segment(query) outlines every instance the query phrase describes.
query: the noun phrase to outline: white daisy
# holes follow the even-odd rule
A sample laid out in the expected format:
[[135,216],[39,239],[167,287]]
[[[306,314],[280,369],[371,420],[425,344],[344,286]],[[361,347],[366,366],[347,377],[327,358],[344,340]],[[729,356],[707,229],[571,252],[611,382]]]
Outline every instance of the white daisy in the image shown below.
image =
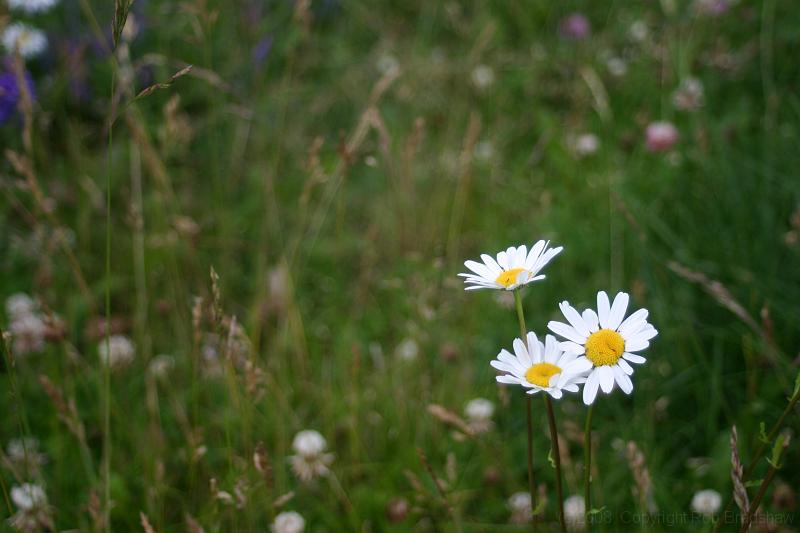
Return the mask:
[[564,247],[548,248],[549,241],[540,240],[533,245],[529,253],[526,246],[512,247],[498,253],[496,259],[486,254],[481,255],[482,263],[470,260],[463,263],[473,273],[462,273],[458,275],[465,278],[466,290],[472,290],[485,288],[496,289],[513,290],[532,282],[543,279],[546,275],[537,275],[556,255],[562,251]]
[[29,14],[39,13],[47,11],[57,4],[59,0],[8,0],[8,4],[9,8],[23,11]]
[[15,22],[7,26],[2,34],[2,41],[3,45],[9,53],[14,53],[17,49],[21,56],[27,59],[41,54],[47,48],[47,38],[41,30],[20,22]]
[[529,394],[545,391],[556,399],[561,398],[563,391],[578,392],[578,384],[585,382],[587,372],[591,369],[592,365],[586,358],[579,358],[577,354],[563,352],[554,336],[547,335],[543,345],[534,333],[530,331],[527,335],[527,345],[520,339],[515,339],[513,344],[515,356],[503,349],[495,360],[490,361],[491,367],[507,373],[496,377],[497,382],[508,384],[517,384],[527,389]]
[[650,340],[657,335],[657,330],[647,321],[648,313],[647,309],[639,309],[627,318],[625,316],[630,296],[623,292],[617,293],[612,306],[605,291],[599,291],[597,297],[597,312],[588,308],[581,315],[565,301],[560,304],[560,309],[570,324],[554,321],[548,322],[548,329],[569,340],[560,343],[560,347],[567,353],[578,356],[580,360],[588,360],[592,366],[583,390],[583,400],[586,405],[591,405],[594,401],[599,387],[606,394],[611,392],[616,382],[626,395],[631,393],[633,386],[629,376],[633,374],[633,369],[629,363],[640,364],[646,362],[645,358],[632,353],[647,349]]

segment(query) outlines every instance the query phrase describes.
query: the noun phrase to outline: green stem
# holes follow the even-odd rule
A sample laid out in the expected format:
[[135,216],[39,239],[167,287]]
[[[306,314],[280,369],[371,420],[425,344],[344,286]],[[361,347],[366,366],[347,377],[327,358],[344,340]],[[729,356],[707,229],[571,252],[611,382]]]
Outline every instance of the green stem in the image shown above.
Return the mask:
[[779,467],[778,466],[787,448],[789,443],[787,438],[776,459],[775,464],[771,464],[767,474],[760,486],[756,496],[750,505],[747,513],[743,521],[740,533],[746,533],[750,530],[750,525],[755,514],[760,505],[768,487],[776,474]]
[[[532,409],[532,397],[526,394],[526,408],[527,430],[528,447],[527,448],[527,459],[529,490],[531,498],[531,507],[534,511],[537,507],[536,500],[536,486],[533,468],[533,432]],[[521,340],[526,343],[527,332],[521,298],[520,291],[515,289],[514,294],[517,314],[520,328]],[[534,515],[532,519],[532,528],[536,532],[536,516]]]
[[[756,451],[753,457],[744,470],[743,475],[743,481],[746,481],[752,474],[766,449],[767,444],[774,440],[775,437],[781,429],[786,418],[794,409],[800,399],[800,391],[792,396],[787,406],[779,418],[770,431],[767,436],[766,442],[762,441]],[[729,499],[722,513],[722,517],[731,510],[733,504],[733,500]],[[721,526],[722,521],[718,521],[713,529],[713,533],[717,532]]]
[[560,456],[560,450],[554,412],[551,399],[548,394],[543,392],[543,396],[545,401],[551,438],[551,452],[554,460],[556,473],[556,491],[558,500],[559,522],[563,533],[567,532],[564,515],[561,465]]
[[521,298],[520,291],[518,288],[514,293],[516,308],[519,323],[521,338],[522,342],[526,342],[527,332]]
[[591,513],[591,470],[592,448],[591,425],[592,427],[593,405],[590,405],[587,412],[584,433],[584,491],[585,513],[585,532],[591,533],[591,525],[592,525],[590,513]]
[[[104,299],[105,307],[105,345],[107,357],[103,369],[103,440],[104,506],[104,527],[106,531],[110,531],[110,522],[111,500],[110,492],[111,460],[111,426],[110,419],[111,385],[110,318],[111,254],[112,249],[111,210],[112,205],[111,194],[111,180],[113,161],[113,117],[109,117],[108,126],[107,167],[106,186],[106,214],[105,275]],[[112,113],[115,94],[116,71],[112,71],[111,86]]]

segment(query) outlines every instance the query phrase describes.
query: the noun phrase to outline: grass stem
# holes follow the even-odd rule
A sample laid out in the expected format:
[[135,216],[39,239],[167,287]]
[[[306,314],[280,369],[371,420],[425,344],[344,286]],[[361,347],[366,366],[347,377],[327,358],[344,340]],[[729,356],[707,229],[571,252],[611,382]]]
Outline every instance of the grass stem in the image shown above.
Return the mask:
[[591,472],[592,450],[592,439],[591,432],[593,412],[593,405],[589,405],[586,417],[584,433],[584,491],[585,513],[585,529],[587,533],[591,533]]
[[[527,450],[527,462],[528,472],[529,490],[531,498],[531,506],[534,511],[537,508],[536,501],[536,486],[533,467],[533,431],[532,408],[532,399],[530,395],[526,395],[526,412],[528,445]],[[527,332],[521,298],[520,290],[515,290],[514,293],[517,315],[521,334],[521,339],[526,343]],[[536,516],[534,515],[532,521],[532,527],[535,532],[536,529]]]
[[549,427],[551,440],[551,451],[555,465],[556,475],[556,490],[558,502],[559,520],[562,532],[566,533],[566,527],[563,504],[564,502],[562,484],[561,459],[556,422],[551,400],[548,394],[543,393],[546,406]]

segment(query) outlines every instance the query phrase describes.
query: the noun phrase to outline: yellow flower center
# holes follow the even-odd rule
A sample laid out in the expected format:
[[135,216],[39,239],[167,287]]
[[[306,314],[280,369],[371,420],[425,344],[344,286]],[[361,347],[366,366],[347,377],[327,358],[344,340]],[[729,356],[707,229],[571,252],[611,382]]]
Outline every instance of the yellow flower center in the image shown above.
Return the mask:
[[619,360],[623,353],[625,348],[625,342],[622,336],[618,332],[608,329],[602,329],[590,335],[585,344],[586,355],[591,362],[596,366],[613,365]]
[[526,269],[520,268],[514,268],[503,272],[497,277],[495,281],[505,287],[508,287],[517,282],[517,276]]
[[527,381],[541,387],[545,388],[549,387],[550,378],[555,375],[561,373],[561,368],[555,365],[548,363],[538,363],[529,368],[525,373],[525,377]]

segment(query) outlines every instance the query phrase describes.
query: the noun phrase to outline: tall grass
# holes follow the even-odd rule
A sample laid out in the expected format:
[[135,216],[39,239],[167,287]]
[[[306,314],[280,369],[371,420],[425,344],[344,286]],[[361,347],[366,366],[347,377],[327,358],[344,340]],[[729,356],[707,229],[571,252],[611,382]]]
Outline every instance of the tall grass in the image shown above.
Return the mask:
[[[497,530],[513,530],[506,502],[511,493],[528,490],[523,399],[496,385],[488,361],[517,334],[513,306],[488,294],[465,296],[456,274],[464,257],[544,237],[565,245],[563,256],[524,307],[528,328],[542,332],[562,299],[589,305],[598,287],[630,290],[634,302],[649,309],[660,330],[631,397],[609,396],[593,410],[593,503],[617,519],[599,530],[622,528],[618,513],[647,507],[634,492],[645,465],[658,511],[685,512],[696,489],[713,488],[732,498],[730,430],[736,424],[743,465],[772,448],[759,451],[760,425],[798,427],[796,406],[785,412],[796,377],[800,290],[796,282],[800,246],[799,113],[793,50],[799,13],[785,2],[737,3],[721,16],[699,15],[688,2],[573,4],[328,2],[233,5],[209,1],[132,3],[140,31],[128,44],[134,77],[121,87],[119,56],[84,55],[92,98],[75,102],[66,89],[70,73],[59,53],[24,65],[38,82],[34,102],[2,127],[2,296],[26,291],[64,322],[63,334],[52,336],[40,354],[6,356],[0,381],[3,443],[20,435],[35,436],[48,459],[38,480],[45,484],[57,528],[187,530],[263,530],[281,510],[298,510],[313,530]],[[61,37],[111,35],[113,5],[87,1],[82,6],[65,3],[44,18],[55,51]],[[583,493],[583,410],[578,397],[557,403],[565,496]],[[335,456],[331,475],[306,485],[294,478],[287,460],[294,434],[305,427],[321,431]],[[760,460],[748,480],[772,479],[760,499],[764,512],[786,512],[776,487],[800,487],[796,440],[781,453],[779,470]],[[434,404],[459,417],[467,400],[480,395],[497,404],[494,431],[473,436],[428,411]],[[543,451],[550,449],[545,410],[534,405],[535,477],[547,499],[546,516],[556,519],[555,477]],[[137,346],[136,361],[116,371],[98,363],[98,346],[111,333],[127,333]],[[643,140],[646,124],[663,118],[676,124],[682,138],[670,153],[649,153]],[[672,92],[689,75],[703,81],[706,105],[692,113],[674,110]],[[584,9],[593,26],[590,38],[575,42],[563,36],[558,23],[573,9]],[[569,137],[586,132],[599,136],[600,150],[582,158],[570,150]],[[471,75],[478,64],[492,67],[495,82],[481,90]],[[606,64],[611,55],[625,59],[628,73],[616,78]],[[266,60],[254,60],[253,49],[266,35],[273,38]],[[643,20],[650,32],[642,42],[631,39],[629,27]],[[161,375],[150,364],[164,353],[175,365]],[[27,481],[6,468],[3,488]],[[760,488],[747,485],[752,500]]]

